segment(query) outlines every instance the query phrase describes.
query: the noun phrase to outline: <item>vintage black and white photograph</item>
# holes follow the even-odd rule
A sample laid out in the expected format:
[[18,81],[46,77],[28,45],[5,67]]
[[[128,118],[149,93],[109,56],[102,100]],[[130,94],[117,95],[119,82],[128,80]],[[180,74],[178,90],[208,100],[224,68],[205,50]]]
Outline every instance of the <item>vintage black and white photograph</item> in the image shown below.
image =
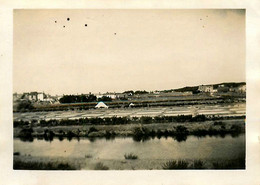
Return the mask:
[[246,170],[246,125],[246,64],[245,9],[42,9],[13,9],[13,170],[191,170]]

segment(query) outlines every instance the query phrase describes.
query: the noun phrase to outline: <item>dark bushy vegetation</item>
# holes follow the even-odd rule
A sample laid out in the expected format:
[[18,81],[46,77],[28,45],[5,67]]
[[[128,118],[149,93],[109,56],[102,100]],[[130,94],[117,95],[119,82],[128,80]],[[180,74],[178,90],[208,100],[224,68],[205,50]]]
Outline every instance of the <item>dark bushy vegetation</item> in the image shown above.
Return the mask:
[[42,162],[26,162],[19,160],[15,159],[17,160],[14,160],[13,169],[18,170],[76,170],[76,167],[73,166],[67,163],[50,162],[46,163]]
[[[149,117],[145,116],[141,117],[132,117],[90,118],[82,118],[74,120],[40,120],[38,123],[35,119],[30,122],[26,121],[14,121],[14,127],[18,127],[22,128],[17,136],[21,138],[25,141],[32,141],[34,136],[41,137],[46,140],[52,141],[55,136],[62,140],[64,136],[71,139],[74,137],[93,137],[91,138],[100,137],[105,137],[108,139],[113,138],[116,136],[133,136],[134,141],[144,141],[151,138],[158,137],[158,138],[165,137],[172,137],[180,142],[186,140],[188,135],[194,135],[200,137],[206,136],[219,135],[223,137],[227,134],[231,134],[232,138],[237,136],[244,131],[244,126],[238,124],[228,125],[220,120],[214,122],[210,127],[206,128],[201,127],[196,129],[191,129],[184,124],[175,124],[178,123],[186,123],[192,124],[192,122],[202,122],[208,120],[215,120],[215,118],[209,117],[202,115],[192,117],[191,115],[182,115],[178,116],[165,116]],[[144,125],[152,123],[171,123],[173,124],[172,128],[167,130],[153,129],[147,129],[146,126],[139,126],[141,127],[134,126],[132,132],[123,133],[117,132],[117,133],[112,130],[99,130],[93,126],[96,125],[111,125],[140,124],[140,123]],[[53,132],[51,126],[69,126],[73,125],[94,125],[88,129],[90,130],[81,130],[67,131],[65,132],[61,129],[58,131]],[[34,133],[33,129],[32,129],[34,125],[40,126],[45,128],[47,127],[49,128],[44,130],[44,134],[40,133]]]
[[187,87],[176,89],[173,91],[180,92],[185,92],[189,91],[196,92],[198,91],[198,86],[188,87],[187,85]]
[[52,141],[54,137],[58,137],[61,141],[66,136],[70,141],[74,137],[78,138],[81,137],[87,137],[91,138],[104,137],[108,139],[112,139],[118,136],[132,136],[134,140],[139,142],[148,140],[151,138],[157,137],[159,139],[162,137],[171,137],[179,142],[186,141],[188,135],[193,135],[199,137],[204,137],[208,135],[211,136],[218,135],[224,138],[226,134],[231,134],[232,137],[236,137],[240,134],[244,132],[244,126],[242,125],[234,124],[230,126],[225,126],[225,123],[221,123],[221,127],[218,122],[218,124],[214,126],[214,124],[208,128],[200,128],[192,129],[188,127],[187,128],[184,124],[180,125],[175,125],[170,129],[160,130],[162,129],[149,129],[143,126],[133,127],[132,132],[116,132],[112,129],[108,130],[102,130],[95,128],[97,127],[92,126],[87,130],[76,129],[67,131],[60,129],[57,131],[52,131],[50,126],[48,129],[44,129],[43,133],[35,132],[32,128],[27,126],[23,126],[18,135],[23,141],[33,141],[34,137],[45,139],[47,141]]
[[127,159],[134,160],[138,159],[138,156],[132,153],[128,153],[130,154],[124,154],[124,158]]
[[131,95],[130,94],[134,95],[135,93],[137,95],[142,94],[146,94],[150,93],[144,90],[143,91],[139,90],[136,91],[130,90],[122,92],[125,94]]
[[177,160],[172,160],[170,161],[169,161],[162,165],[162,168],[166,170],[179,169],[187,169],[188,167],[188,162],[187,162],[183,160],[175,161]]
[[193,169],[205,169],[204,162],[201,160],[194,160],[192,166]]
[[107,101],[112,101],[112,98],[108,96],[103,96],[100,98],[98,98],[98,101],[104,101],[109,102]]
[[224,162],[213,162],[213,169],[245,169],[245,158],[238,158],[240,159],[228,160]]
[[19,127],[17,126],[21,127],[28,126],[30,125],[30,122],[21,120],[22,121],[15,121],[13,122],[14,126],[14,128]]
[[29,101],[23,101],[19,103],[17,107],[17,110],[20,111],[33,110],[34,108],[31,102]]
[[94,169],[95,170],[109,170],[109,167],[105,166],[103,163],[99,162],[100,163],[97,163]]
[[19,137],[24,141],[33,141],[33,135],[32,137],[33,129],[31,128],[23,128],[19,133]]
[[30,128],[26,128],[21,130],[19,137],[24,141],[33,141],[34,137],[36,137],[39,139],[43,139],[47,141],[53,141],[54,137],[58,137],[59,140],[66,138],[70,141],[74,138],[80,139],[80,137],[88,137],[92,142],[97,138],[104,137],[107,139],[113,139],[117,136],[132,136],[134,141],[140,142],[141,141],[143,142],[152,138],[156,137],[159,139],[162,137],[171,137],[179,142],[186,141],[188,135],[193,135],[199,137],[204,137],[208,135],[211,136],[219,136],[224,137],[228,134],[231,134],[232,137],[236,137],[243,132],[242,126],[237,125],[233,124],[230,128],[213,128],[212,126],[208,129],[202,129],[200,128],[189,131],[188,128],[183,125],[172,126],[172,129],[167,129],[163,130],[159,129],[153,130],[155,129],[149,129],[141,126],[139,127],[135,127],[132,132],[127,134],[127,135],[116,132],[112,130],[99,130],[93,126],[86,130],[82,130],[78,129],[70,130],[66,132],[61,129],[55,132],[46,128],[43,133],[35,133],[32,136],[33,130]]
[[138,127],[134,129],[133,133],[133,137],[134,141],[138,141],[138,142],[147,140],[151,138],[157,137],[159,139],[162,137],[172,137],[178,141],[181,142],[181,141],[185,141],[187,138],[187,136],[189,133],[186,127],[180,125],[176,127],[176,130],[163,130],[157,129],[156,131],[152,129],[153,130],[150,130],[146,128],[142,127]]
[[98,130],[94,127],[90,127],[88,133],[88,134],[93,132],[97,132]]
[[134,91],[132,90],[127,90],[129,91],[124,91],[123,94],[132,95],[134,95]]
[[[199,122],[219,120],[230,119],[236,119],[245,118],[245,116],[227,117],[207,117],[204,115],[199,115],[195,116],[189,115],[179,115],[177,116],[159,116],[153,117],[143,116],[139,118],[137,117],[111,117],[101,118],[97,117],[95,118],[83,118],[72,120],[65,119],[59,120],[41,120],[39,121],[40,125],[44,127],[47,126],[59,126],[78,125],[111,125],[130,124],[135,124],[143,123],[141,124],[162,123],[174,123],[195,122]],[[22,121],[14,121],[14,127],[23,126],[25,126],[31,124],[27,121],[20,120]],[[215,122],[214,125],[223,125],[223,124],[220,120],[219,122]],[[35,120],[30,122],[33,124],[36,124]]]
[[141,127],[136,127],[138,128],[134,128],[133,134],[133,138],[136,142],[137,141],[145,140],[151,135],[149,130],[147,128]]
[[93,102],[97,101],[97,97],[96,96],[91,94],[89,95],[85,95],[81,94],[83,95],[64,95],[61,99],[60,97],[60,101],[59,99],[60,103],[76,103],[89,102]]
[[140,91],[142,90],[138,90],[133,93],[137,95],[140,94],[148,94],[150,92],[144,91],[146,90]]
[[208,165],[203,161],[199,159],[192,162],[189,162],[185,160],[171,160],[167,162],[162,165],[162,169],[167,170],[189,169],[245,169],[245,158],[236,158],[238,159],[233,159],[222,161],[208,163]]

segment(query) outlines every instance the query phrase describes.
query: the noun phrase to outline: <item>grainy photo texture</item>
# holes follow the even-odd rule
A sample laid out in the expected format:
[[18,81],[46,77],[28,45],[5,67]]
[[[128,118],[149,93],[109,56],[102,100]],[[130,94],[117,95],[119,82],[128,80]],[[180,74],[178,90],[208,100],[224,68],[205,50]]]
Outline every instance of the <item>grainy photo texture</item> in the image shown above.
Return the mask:
[[205,169],[245,169],[245,128],[246,106],[245,57],[245,9],[240,9],[134,10],[92,10],[17,9],[13,11],[14,20],[13,45],[13,169],[18,170],[154,170]]

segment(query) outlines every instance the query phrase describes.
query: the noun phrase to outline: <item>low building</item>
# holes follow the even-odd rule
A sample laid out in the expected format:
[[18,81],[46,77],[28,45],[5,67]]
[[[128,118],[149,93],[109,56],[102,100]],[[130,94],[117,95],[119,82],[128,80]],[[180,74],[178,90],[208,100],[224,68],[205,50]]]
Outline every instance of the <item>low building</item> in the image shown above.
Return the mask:
[[129,97],[127,93],[116,93],[116,98],[122,100],[127,100]]
[[198,89],[200,92],[214,92],[213,85],[200,85]]
[[108,97],[112,99],[114,99],[118,98],[116,94],[114,93],[110,93],[100,94],[100,93],[95,96],[98,98],[102,98],[103,96]]
[[28,92],[30,93],[25,93],[22,95],[22,99],[26,99],[32,101],[36,101],[34,102],[39,101],[45,101],[43,100],[47,97],[46,96],[43,92]]
[[37,100],[39,101],[43,101],[45,96],[44,93],[37,93]]
[[246,93],[246,85],[240,85],[242,86],[234,87],[230,88],[231,93],[232,92],[241,93]]
[[238,87],[238,88],[241,93],[245,93],[246,91],[246,85],[242,85]]

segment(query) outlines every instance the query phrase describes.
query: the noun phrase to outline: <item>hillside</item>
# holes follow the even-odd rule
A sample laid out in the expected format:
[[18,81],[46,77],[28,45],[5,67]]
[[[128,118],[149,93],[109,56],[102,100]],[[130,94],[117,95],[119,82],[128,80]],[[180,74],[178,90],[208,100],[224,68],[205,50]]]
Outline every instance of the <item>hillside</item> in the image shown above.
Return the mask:
[[[220,85],[224,85],[224,86],[229,88],[233,87],[237,87],[243,85],[247,84],[245,83],[247,82],[226,82],[226,83],[210,84],[207,85],[213,85],[214,90],[215,89]],[[198,90],[199,86],[187,86],[185,87],[176,89],[166,90],[162,91],[165,92],[172,92],[170,91],[183,92],[189,91],[196,92]]]

